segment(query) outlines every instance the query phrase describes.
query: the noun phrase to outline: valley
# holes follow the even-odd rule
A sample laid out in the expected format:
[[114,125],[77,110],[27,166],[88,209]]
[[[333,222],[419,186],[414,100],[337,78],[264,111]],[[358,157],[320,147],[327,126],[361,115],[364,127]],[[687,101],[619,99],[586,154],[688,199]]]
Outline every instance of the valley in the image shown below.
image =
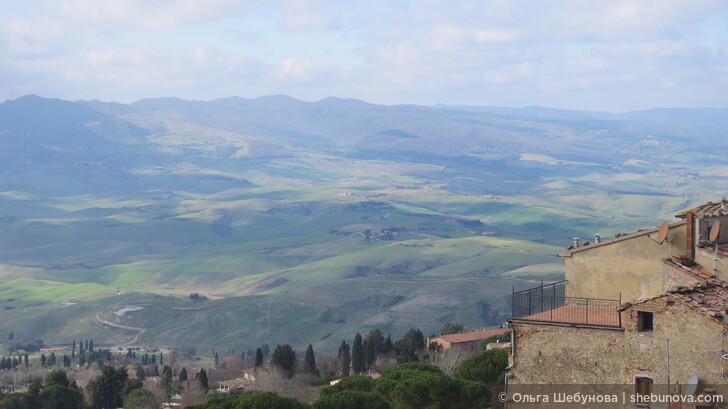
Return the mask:
[[[604,118],[544,117],[544,113],[485,112],[416,106],[379,106],[360,101],[329,98],[312,104],[282,96],[193,101],[164,98],[124,105],[87,101],[72,102],[29,96],[0,104],[0,307],[0,332],[44,340],[47,345],[70,344],[74,339],[91,338],[116,346],[128,343],[169,347],[195,346],[202,354],[215,348],[253,349],[267,342],[334,351],[341,340],[377,327],[396,338],[413,326],[431,334],[446,322],[459,321],[471,329],[498,325],[508,317],[511,291],[564,277],[559,254],[576,236],[590,241],[597,232],[604,237],[673,219],[675,211],[724,196],[727,141],[717,136],[727,132],[719,120],[701,128],[688,115],[682,124],[660,120],[656,113]],[[190,299],[195,292],[208,299]]]

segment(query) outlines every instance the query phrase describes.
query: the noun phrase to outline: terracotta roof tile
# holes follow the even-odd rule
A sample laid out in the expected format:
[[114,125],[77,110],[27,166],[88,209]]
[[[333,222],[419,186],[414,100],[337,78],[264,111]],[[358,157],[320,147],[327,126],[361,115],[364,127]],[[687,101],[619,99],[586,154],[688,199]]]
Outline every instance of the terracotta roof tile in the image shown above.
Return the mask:
[[704,285],[691,288],[672,291],[662,295],[641,300],[623,306],[623,309],[661,297],[669,297],[678,300],[694,310],[698,312],[721,322],[728,309],[728,284],[718,280],[711,280]]
[[720,202],[715,203],[711,202],[707,202],[706,204],[696,207],[692,209],[686,210],[680,213],[682,215],[686,214],[690,212],[694,214],[694,216],[699,217],[707,217],[724,216],[728,215],[728,201],[726,198],[722,198]]

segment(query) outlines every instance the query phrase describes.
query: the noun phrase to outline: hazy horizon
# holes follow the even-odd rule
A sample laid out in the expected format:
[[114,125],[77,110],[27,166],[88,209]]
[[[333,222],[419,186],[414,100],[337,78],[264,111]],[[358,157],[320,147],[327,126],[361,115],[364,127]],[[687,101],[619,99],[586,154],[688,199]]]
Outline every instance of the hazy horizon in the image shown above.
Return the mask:
[[249,1],[213,0],[202,4],[191,0],[146,2],[140,0],[93,2],[70,0],[38,0],[20,3],[2,0],[4,15],[0,19],[0,102],[28,94],[69,100],[94,99],[127,103],[151,97],[174,96],[184,99],[207,100],[234,94],[247,98],[283,94],[305,101],[316,101],[331,95],[386,105],[410,104],[430,106],[437,104],[514,107],[537,106],[595,111],[622,112],[659,107],[728,107],[728,4],[721,1],[570,1],[544,2],[488,0],[452,3],[440,1],[333,2],[329,0]]

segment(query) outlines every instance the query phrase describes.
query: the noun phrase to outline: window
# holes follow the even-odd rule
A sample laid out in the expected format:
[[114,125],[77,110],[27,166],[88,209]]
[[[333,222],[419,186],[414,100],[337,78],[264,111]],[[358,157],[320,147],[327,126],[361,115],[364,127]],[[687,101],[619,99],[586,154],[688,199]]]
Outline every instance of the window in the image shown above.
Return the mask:
[[635,380],[635,387],[637,395],[646,396],[652,394],[653,390],[653,379],[646,377],[636,377]]
[[653,332],[653,312],[641,311],[637,311],[637,330],[640,332]]

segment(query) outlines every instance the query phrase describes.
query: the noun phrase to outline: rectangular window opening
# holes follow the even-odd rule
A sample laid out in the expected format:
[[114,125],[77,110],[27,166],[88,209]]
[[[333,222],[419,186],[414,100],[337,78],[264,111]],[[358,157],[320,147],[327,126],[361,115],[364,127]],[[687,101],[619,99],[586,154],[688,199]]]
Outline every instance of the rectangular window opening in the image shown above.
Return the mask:
[[646,377],[636,377],[635,380],[636,394],[644,396],[652,394],[653,390],[653,379]]
[[653,332],[653,312],[642,311],[638,311],[637,320],[637,330],[640,332]]

